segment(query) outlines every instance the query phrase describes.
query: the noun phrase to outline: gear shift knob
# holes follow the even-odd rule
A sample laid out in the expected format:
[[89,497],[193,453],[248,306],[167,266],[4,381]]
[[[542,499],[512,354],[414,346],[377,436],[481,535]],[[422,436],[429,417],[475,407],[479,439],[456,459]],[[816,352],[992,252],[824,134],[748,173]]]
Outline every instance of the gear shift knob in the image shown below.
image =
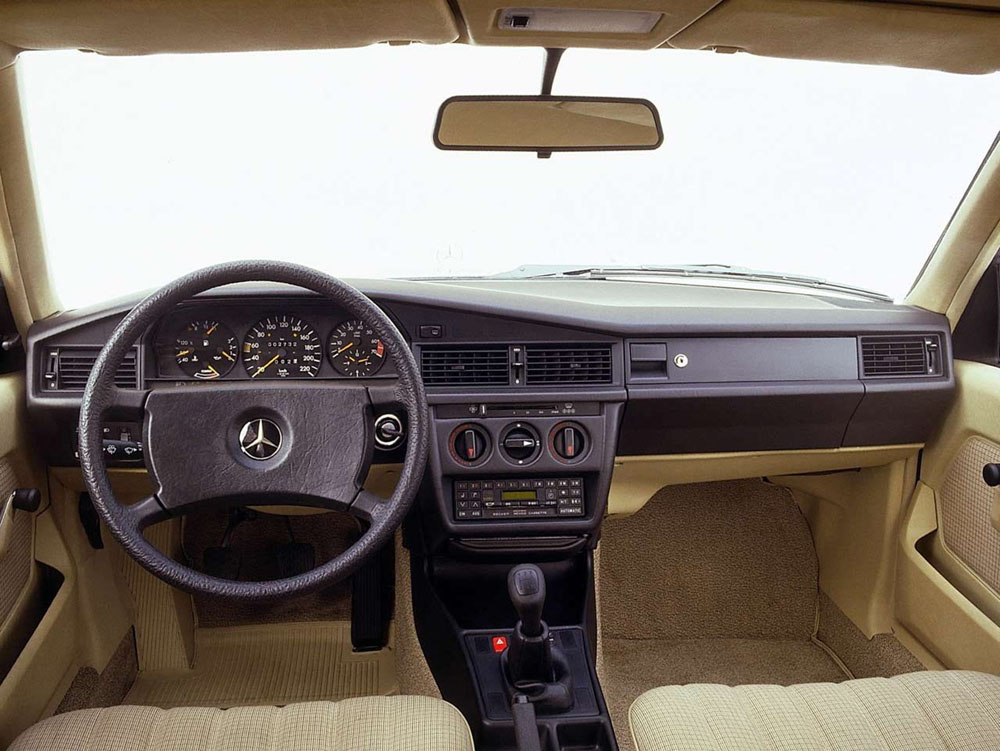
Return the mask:
[[546,593],[545,579],[542,570],[534,564],[520,564],[511,569],[508,575],[508,592],[512,603],[518,614],[521,624],[521,630],[524,636],[530,638],[537,637],[542,634],[542,612],[544,605]]

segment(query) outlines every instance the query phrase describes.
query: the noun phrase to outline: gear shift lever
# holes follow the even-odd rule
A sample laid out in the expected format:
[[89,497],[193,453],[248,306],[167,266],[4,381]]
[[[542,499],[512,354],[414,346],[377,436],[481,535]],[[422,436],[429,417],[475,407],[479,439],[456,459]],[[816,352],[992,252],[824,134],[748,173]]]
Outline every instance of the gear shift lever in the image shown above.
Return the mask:
[[501,658],[512,697],[521,693],[541,711],[556,712],[565,711],[573,705],[572,687],[568,662],[563,654],[554,644],[547,625],[541,617],[546,595],[546,586],[543,572],[537,565],[521,564],[511,569],[508,575],[508,593],[519,618],[508,646]]
[[524,564],[512,568],[508,576],[508,593],[520,620],[520,629],[525,637],[534,638],[542,635],[544,624],[541,617],[546,595],[546,588],[544,575],[540,568],[532,564]]

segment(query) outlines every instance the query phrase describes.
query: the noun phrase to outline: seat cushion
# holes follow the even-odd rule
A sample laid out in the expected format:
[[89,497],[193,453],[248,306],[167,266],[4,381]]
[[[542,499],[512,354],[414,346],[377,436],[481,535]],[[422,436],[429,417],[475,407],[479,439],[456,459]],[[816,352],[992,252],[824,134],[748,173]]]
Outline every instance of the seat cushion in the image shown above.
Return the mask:
[[428,697],[398,696],[354,698],[336,702],[309,702],[282,707],[242,707],[225,710],[210,708],[180,708],[165,710],[151,707],[129,706],[82,710],[51,717],[26,730],[8,751],[439,751],[473,751],[472,735],[464,718],[452,705]]
[[890,678],[868,678],[838,683],[807,684],[785,687],[765,685],[738,686],[700,685],[660,687],[644,693],[632,704],[629,714],[630,729],[638,751],[700,751],[777,749],[850,751],[873,749],[881,751],[948,751],[1000,749],[1000,677],[972,671],[917,672]]

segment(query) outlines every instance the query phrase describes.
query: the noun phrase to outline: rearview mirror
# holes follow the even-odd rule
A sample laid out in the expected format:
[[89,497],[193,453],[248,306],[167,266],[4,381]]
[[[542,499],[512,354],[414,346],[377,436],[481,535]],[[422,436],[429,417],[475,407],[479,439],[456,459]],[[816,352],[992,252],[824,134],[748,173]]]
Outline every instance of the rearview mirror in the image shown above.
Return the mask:
[[507,151],[535,151],[544,156],[551,152],[572,151],[646,150],[659,148],[663,139],[659,115],[653,103],[643,99],[549,96],[457,96],[448,99],[440,106],[434,132],[434,145],[443,150]]

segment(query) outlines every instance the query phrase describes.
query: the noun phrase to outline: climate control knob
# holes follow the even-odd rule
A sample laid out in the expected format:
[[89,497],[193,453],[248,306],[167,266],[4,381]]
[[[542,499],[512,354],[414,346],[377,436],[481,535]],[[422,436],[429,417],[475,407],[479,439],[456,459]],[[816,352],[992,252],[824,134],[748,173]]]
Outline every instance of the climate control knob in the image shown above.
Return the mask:
[[458,427],[451,433],[450,446],[453,457],[462,464],[471,465],[476,464],[486,456],[489,446],[489,438],[482,427],[472,424],[467,424]]
[[501,433],[500,444],[501,450],[506,458],[516,464],[521,465],[527,464],[534,460],[539,455],[541,448],[541,441],[536,431],[529,425],[522,423],[516,423],[509,426]]
[[551,448],[555,455],[564,462],[572,463],[580,459],[585,453],[587,446],[587,434],[581,426],[574,423],[562,423],[555,427],[550,436]]

